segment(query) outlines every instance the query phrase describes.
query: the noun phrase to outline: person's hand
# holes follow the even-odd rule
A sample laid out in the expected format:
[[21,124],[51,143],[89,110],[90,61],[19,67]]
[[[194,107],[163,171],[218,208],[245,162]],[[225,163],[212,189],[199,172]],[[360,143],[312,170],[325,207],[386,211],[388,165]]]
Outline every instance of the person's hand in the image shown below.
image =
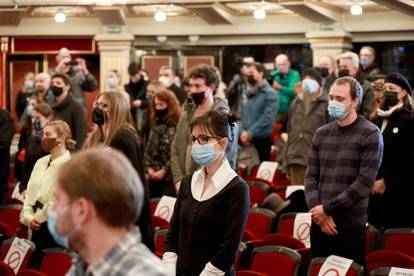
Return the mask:
[[334,222],[332,217],[331,216],[327,216],[329,217],[323,222],[322,222],[320,226],[322,231],[323,232],[328,235],[334,235],[338,234],[337,230],[336,229],[336,225]]
[[34,230],[38,230],[40,228],[40,224],[42,224],[35,219],[33,219],[30,223],[30,229]]
[[85,75],[87,75],[89,72],[86,65],[85,59],[81,58],[77,58],[76,60],[78,63],[78,69]]
[[154,174],[156,171],[150,167],[147,169],[147,172],[150,179],[152,179]]
[[166,170],[164,169],[160,169],[162,170],[157,171],[152,175],[152,179],[156,181],[160,181],[161,180],[165,177],[166,173]]
[[322,205],[318,205],[316,206],[310,210],[310,211],[312,218],[312,219],[316,224],[321,225],[324,221],[328,219],[328,215],[325,213]]
[[250,139],[249,135],[247,131],[242,131],[242,133],[240,135],[240,140],[243,145],[249,145],[250,143]]
[[386,187],[384,179],[380,179],[380,180],[375,181],[374,185],[371,191],[372,194],[384,194]]
[[283,87],[278,83],[278,82],[274,80],[273,83],[273,85],[272,85],[274,89],[279,90]]
[[288,133],[284,132],[282,133],[281,133],[280,137],[283,142],[286,143],[288,139]]
[[70,57],[65,57],[61,59],[61,60],[56,67],[55,70],[64,74],[68,71],[69,67],[67,64],[71,60]]
[[180,188],[181,184],[181,181],[180,181],[176,183],[175,184],[175,188],[176,192],[178,192]]
[[142,102],[141,100],[134,100],[132,103],[132,107],[137,108],[139,108],[141,106]]

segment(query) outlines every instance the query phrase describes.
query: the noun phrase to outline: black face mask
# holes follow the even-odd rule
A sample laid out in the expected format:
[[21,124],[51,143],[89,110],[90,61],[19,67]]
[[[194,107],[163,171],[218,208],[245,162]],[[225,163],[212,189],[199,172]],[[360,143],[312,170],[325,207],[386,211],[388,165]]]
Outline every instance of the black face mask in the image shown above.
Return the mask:
[[93,123],[94,123],[100,126],[104,124],[105,122],[105,115],[103,111],[103,110],[98,107],[94,107],[94,108],[92,112],[92,119]]
[[329,69],[326,67],[320,67],[320,72],[323,78],[325,78],[329,76]]
[[385,91],[383,97],[383,102],[382,109],[384,110],[388,110],[398,104],[399,100],[398,99],[398,93],[389,91]]
[[56,97],[60,96],[63,92],[63,88],[62,87],[52,86],[50,89],[55,97]]
[[349,69],[343,69],[339,70],[338,74],[338,78],[343,77],[350,76],[350,72]]
[[253,86],[256,85],[256,81],[252,75],[248,75],[246,78],[247,82],[251,85]]
[[168,113],[168,112],[169,111],[167,107],[166,109],[158,110],[156,108],[155,113],[156,117],[159,118],[165,117]]
[[193,102],[197,105],[201,105],[203,102],[205,98],[205,92],[199,92],[197,93],[192,93],[190,94],[192,99],[193,99]]

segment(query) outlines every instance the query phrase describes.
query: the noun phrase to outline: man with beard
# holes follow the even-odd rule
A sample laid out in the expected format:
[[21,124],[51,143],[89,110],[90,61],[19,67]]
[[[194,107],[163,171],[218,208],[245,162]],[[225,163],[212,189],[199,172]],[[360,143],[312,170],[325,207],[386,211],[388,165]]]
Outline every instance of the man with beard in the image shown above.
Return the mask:
[[[176,184],[176,189],[178,190],[182,177],[197,170],[199,166],[196,164],[191,155],[191,143],[189,143],[190,131],[190,124],[194,117],[197,117],[211,110],[223,112],[229,112],[229,107],[225,101],[215,96],[218,85],[218,78],[213,68],[205,64],[201,64],[193,68],[189,73],[190,95],[193,101],[184,106],[184,110],[181,114],[177,125],[175,137],[171,145],[171,169],[174,183]],[[233,143],[227,156],[230,164],[234,170],[236,166],[237,150],[237,143]],[[237,133],[234,133],[235,137],[237,137]]]
[[55,201],[49,210],[48,219],[48,228],[57,243],[74,250],[78,254],[74,257],[72,266],[67,275],[141,275],[158,276],[169,275],[166,267],[141,241],[141,235],[139,229],[134,224],[140,215],[144,199],[144,187],[137,173],[130,163],[122,154],[110,149],[91,149],[78,154],[60,168],[55,184]]
[[55,99],[54,98],[52,91],[50,90],[51,82],[51,78],[49,74],[43,72],[38,74],[35,77],[35,88],[34,86],[33,92],[39,100],[42,100],[51,105],[53,104]]
[[255,62],[247,65],[246,72],[247,80],[252,88],[246,95],[246,99],[242,104],[241,112],[243,117],[241,128],[240,140],[243,145],[248,145],[251,143],[256,147],[261,162],[268,160],[270,155],[272,142],[271,133],[272,135],[272,126],[274,125],[279,106],[279,95],[269,84],[266,79],[266,71],[264,67],[261,63]]

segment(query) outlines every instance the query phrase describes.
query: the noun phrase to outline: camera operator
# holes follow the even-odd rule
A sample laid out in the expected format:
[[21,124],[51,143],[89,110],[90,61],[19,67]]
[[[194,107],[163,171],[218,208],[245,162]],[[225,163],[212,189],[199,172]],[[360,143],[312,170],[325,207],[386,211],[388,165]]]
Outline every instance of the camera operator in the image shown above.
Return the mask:
[[81,58],[77,58],[74,60],[71,59],[70,51],[66,48],[61,48],[56,56],[57,66],[52,70],[51,75],[52,76],[55,74],[65,74],[70,78],[71,82],[72,91],[71,92],[73,98],[83,106],[86,111],[86,103],[84,95],[84,92],[90,92],[94,91],[97,87],[97,82],[95,78],[88,70],[85,60]]

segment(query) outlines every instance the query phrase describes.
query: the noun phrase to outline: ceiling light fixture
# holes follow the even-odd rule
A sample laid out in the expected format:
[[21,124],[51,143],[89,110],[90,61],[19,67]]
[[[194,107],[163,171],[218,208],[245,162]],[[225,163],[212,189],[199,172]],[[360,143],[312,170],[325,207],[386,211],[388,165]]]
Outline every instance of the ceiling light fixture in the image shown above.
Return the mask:
[[58,11],[55,15],[54,20],[55,18],[55,22],[60,23],[62,23],[66,21],[66,16],[62,11]]
[[265,3],[264,0],[257,6],[257,7],[254,11],[254,13],[253,14],[255,19],[260,20],[264,19],[266,16],[266,12],[263,7]]
[[356,3],[352,5],[350,9],[351,14],[354,15],[361,15],[363,12],[363,8],[358,4]]
[[162,22],[166,20],[167,18],[167,16],[165,12],[161,11],[156,11],[154,15],[154,17],[155,21],[160,22]]

